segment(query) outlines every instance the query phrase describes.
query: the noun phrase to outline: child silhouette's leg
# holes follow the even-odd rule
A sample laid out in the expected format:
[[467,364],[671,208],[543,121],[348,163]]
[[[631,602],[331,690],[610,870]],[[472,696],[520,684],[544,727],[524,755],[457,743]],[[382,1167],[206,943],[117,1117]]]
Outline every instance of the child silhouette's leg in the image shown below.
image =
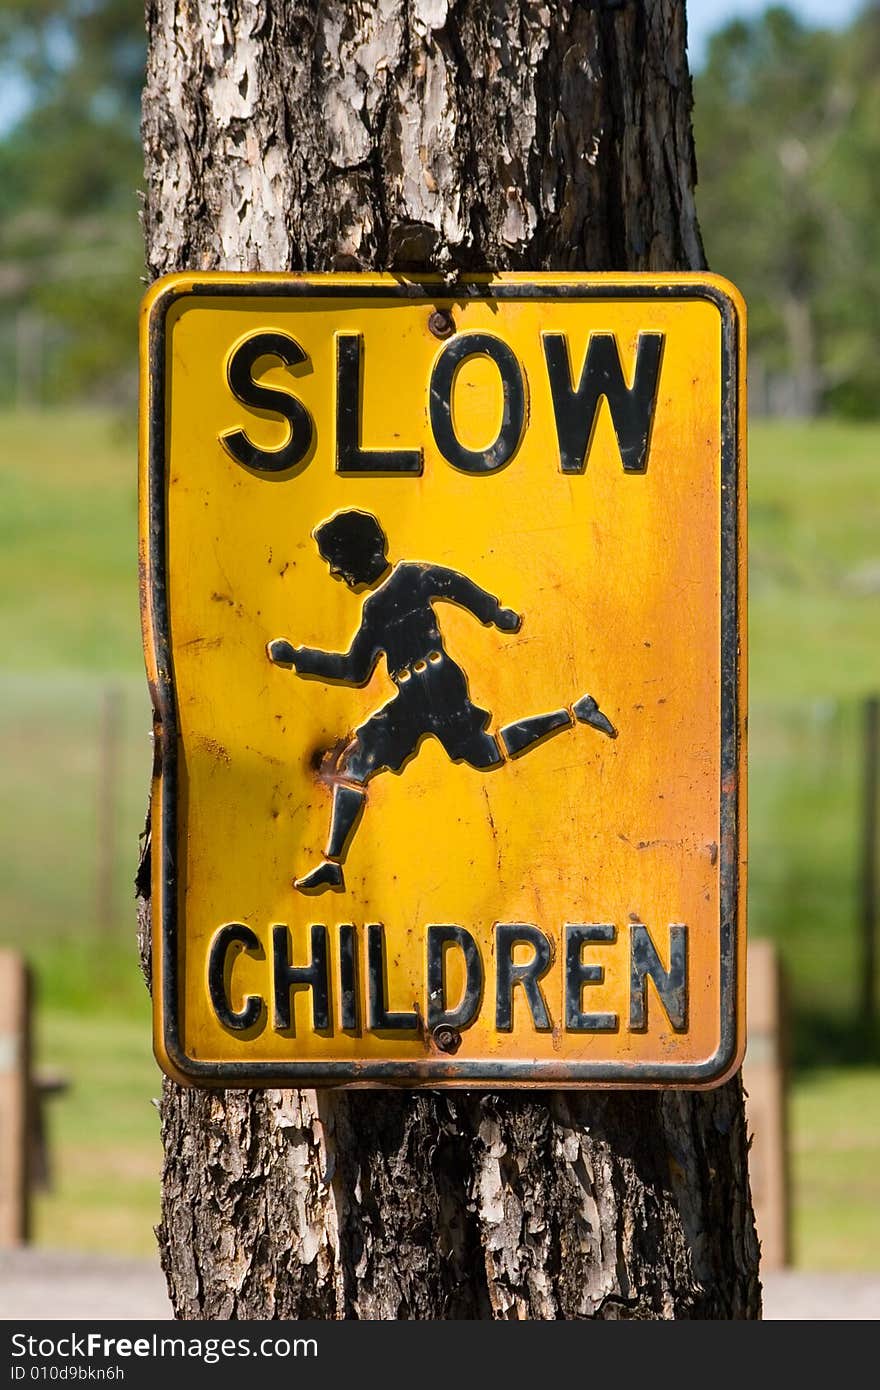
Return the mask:
[[340,757],[332,779],[332,800],[329,832],[322,861],[307,874],[294,880],[294,887],[303,893],[316,893],[328,890],[342,891],[345,885],[342,865],[367,799],[366,784],[370,777],[382,768],[399,769],[412,751],[418,737],[418,730],[413,733],[393,699],[355,731],[355,735]]
[[559,730],[572,727],[576,720],[597,729],[612,738],[616,738],[617,731],[602,711],[593,697],[585,694],[569,708],[563,708],[544,714],[536,715],[505,725],[499,732],[508,756],[512,758],[518,756]]
[[552,733],[573,725],[573,717],[567,709],[560,709],[550,713],[533,716],[506,725],[500,729],[499,733],[509,757],[516,757]]
[[361,787],[337,781],[333,786],[330,826],[324,857],[321,863],[308,873],[294,881],[294,887],[303,892],[316,892],[328,889],[341,889],[345,886],[341,864],[349,841],[366,800],[366,791]]
[[571,706],[572,711],[578,721],[588,725],[604,733],[611,738],[617,738],[617,730],[604,713],[600,710],[596,701],[592,696],[585,694]]

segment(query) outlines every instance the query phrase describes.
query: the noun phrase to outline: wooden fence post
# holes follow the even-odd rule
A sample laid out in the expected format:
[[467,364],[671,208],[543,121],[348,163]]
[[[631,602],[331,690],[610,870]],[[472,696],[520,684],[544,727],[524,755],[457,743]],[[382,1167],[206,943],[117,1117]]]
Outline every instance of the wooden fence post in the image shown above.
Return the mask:
[[24,960],[17,952],[3,948],[0,952],[0,1249],[24,1244],[29,1234],[29,1160],[30,1138],[29,1108],[31,1104],[30,1069],[30,1014],[31,994],[29,972]]
[[873,695],[864,701],[863,736],[863,806],[862,829],[861,900],[862,945],[861,958],[861,1013],[866,1029],[874,1028],[877,1016],[877,960],[878,874],[878,788],[880,784],[880,697]]
[[782,973],[775,946],[767,940],[751,940],[748,949],[747,1049],[743,1069],[748,1127],[752,1140],[749,1155],[749,1172],[757,1232],[761,1245],[761,1273],[786,1267],[790,1262],[790,1196],[786,1102],[786,1053],[784,1035],[784,1007]]

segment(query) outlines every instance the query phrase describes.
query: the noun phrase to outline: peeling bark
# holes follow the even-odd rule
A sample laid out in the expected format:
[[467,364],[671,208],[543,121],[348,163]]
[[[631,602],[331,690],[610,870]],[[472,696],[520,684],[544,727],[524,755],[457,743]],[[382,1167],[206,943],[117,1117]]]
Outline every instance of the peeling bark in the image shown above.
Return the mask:
[[[324,0],[148,0],[150,48],[143,125],[148,195],[144,217],[149,274],[186,269],[262,270],[355,268],[664,270],[704,265],[692,194],[695,176],[682,0],[559,0]],[[165,1081],[162,1107],[165,1154],[160,1248],[173,1304],[180,1318],[751,1318],[760,1316],[758,1249],[749,1195],[740,1077],[714,1092],[189,1092]],[[141,945],[149,940],[149,875],[138,880]]]

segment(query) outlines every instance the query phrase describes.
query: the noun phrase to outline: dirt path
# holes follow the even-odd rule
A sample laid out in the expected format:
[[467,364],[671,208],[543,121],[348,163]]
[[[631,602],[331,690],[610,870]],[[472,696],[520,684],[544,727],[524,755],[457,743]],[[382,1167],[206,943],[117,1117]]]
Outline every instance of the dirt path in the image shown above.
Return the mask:
[[[163,1277],[157,1262],[29,1248],[17,1251],[0,1252],[0,1315],[5,1321],[58,1320],[155,1320],[171,1318]],[[763,1276],[765,1320],[880,1320],[880,1274],[821,1274],[797,1271],[787,1271]]]

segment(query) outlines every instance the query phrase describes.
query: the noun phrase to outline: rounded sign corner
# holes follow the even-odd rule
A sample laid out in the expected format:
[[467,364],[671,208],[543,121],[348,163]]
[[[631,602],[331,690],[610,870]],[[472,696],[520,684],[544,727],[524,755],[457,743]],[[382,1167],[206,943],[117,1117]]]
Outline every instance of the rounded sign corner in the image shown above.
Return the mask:
[[731,316],[741,337],[745,335],[748,313],[745,297],[736,284],[721,274],[706,271],[701,278],[702,282],[713,291],[713,297],[721,301],[720,308],[724,305]]
[[207,1085],[221,1085],[223,1080],[215,1080],[206,1076],[203,1066],[181,1052],[177,1046],[167,1038],[161,1023],[158,1019],[153,1034],[153,1055],[160,1069],[170,1080],[181,1086],[188,1088],[198,1088]]
[[204,282],[207,277],[203,274],[198,276],[191,272],[171,272],[158,278],[147,288],[140,302],[140,311],[142,319],[150,323],[163,322],[166,314],[176,300],[195,291],[198,284]]

